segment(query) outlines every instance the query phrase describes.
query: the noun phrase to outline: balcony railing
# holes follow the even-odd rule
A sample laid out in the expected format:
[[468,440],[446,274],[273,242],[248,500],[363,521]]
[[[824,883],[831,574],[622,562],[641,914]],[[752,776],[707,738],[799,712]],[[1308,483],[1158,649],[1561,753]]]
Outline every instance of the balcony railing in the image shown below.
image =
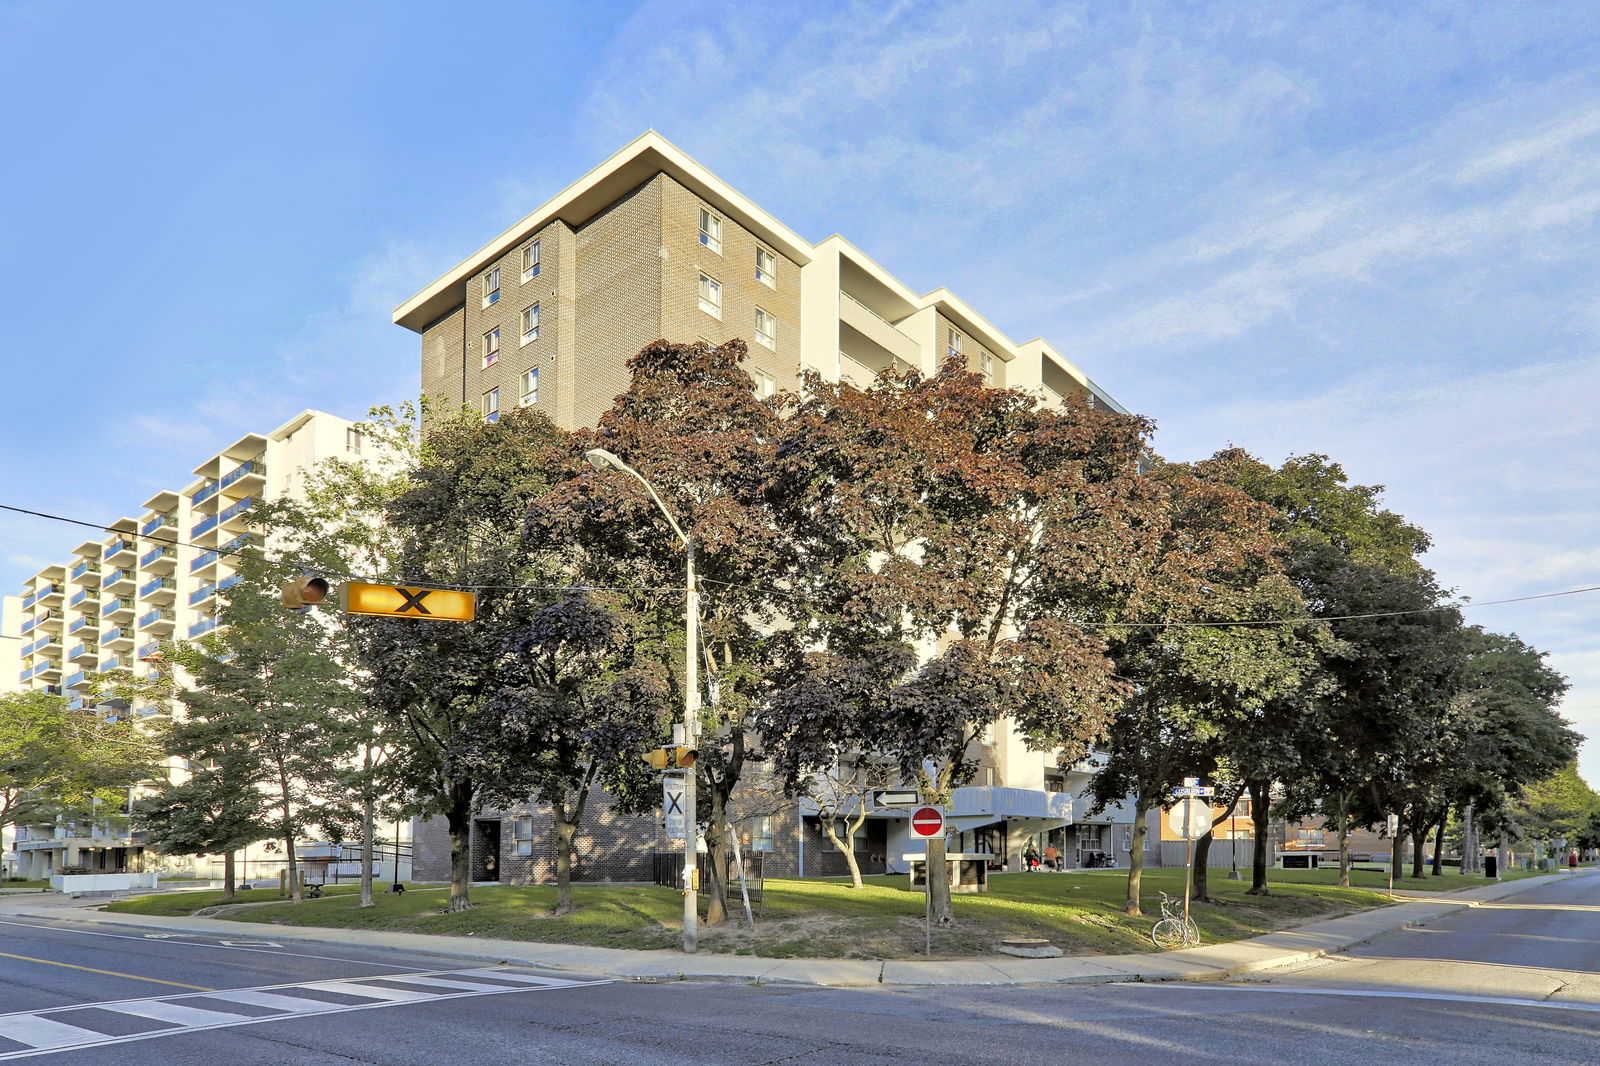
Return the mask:
[[59,591],[59,586],[52,583],[42,587],[24,599],[22,607],[25,611],[47,597]]
[[101,591],[104,592],[125,581],[132,581],[134,577],[133,572],[127,569],[115,569],[107,573],[102,583]]
[[99,652],[97,644],[84,643],[74,647],[67,655],[68,661],[78,661],[85,658],[98,657]]
[[213,515],[208,517],[196,524],[191,529],[191,537],[197,537],[207,532],[216,527],[221,520],[220,515]]
[[175,613],[169,608],[158,608],[149,612],[140,618],[138,622],[139,628],[143,629],[162,623],[170,623],[175,621]]
[[194,494],[192,501],[197,504],[201,503],[245,477],[250,475],[265,476],[265,465],[257,460],[252,460],[244,463]]
[[100,633],[98,641],[102,644],[108,644],[112,642],[117,641],[129,635],[119,626],[114,626]]
[[127,665],[120,656],[113,656],[105,660],[100,665],[100,671],[104,672],[120,668]]
[[131,610],[134,606],[133,601],[125,597],[116,597],[102,602],[101,607],[102,617],[124,611]]
[[68,625],[67,631],[69,635],[77,633],[80,629],[98,627],[98,617],[86,615],[74,621]]
[[92,596],[98,596],[98,589],[79,589],[79,591],[69,598],[68,603],[69,606],[76,606]]
[[164,558],[176,558],[176,549],[170,546],[158,546],[141,557],[139,564],[141,568],[147,568]]
[[254,497],[245,497],[225,509],[217,516],[220,521],[225,523],[243,513],[257,501]]
[[213,630],[217,627],[218,623],[215,618],[207,618],[199,621],[191,625],[188,630],[188,637],[192,639],[200,636]]
[[70,571],[71,580],[77,581],[87,575],[98,575],[100,571],[100,565],[98,561],[92,560],[84,560]]
[[161,650],[159,641],[151,641],[139,647],[137,653],[137,657],[141,660],[148,658]]
[[64,687],[71,688],[83,683],[87,682],[88,678],[87,672],[83,670],[79,670],[67,678],[64,683]]
[[157,592],[164,590],[175,590],[177,581],[170,577],[155,577],[140,588],[139,593],[140,598],[146,598]]
[[177,524],[177,517],[175,512],[170,512],[155,515],[151,518],[141,527],[140,532],[142,536],[149,536],[161,528],[170,526],[175,528]]
[[103,550],[102,559],[110,559],[124,551],[131,552],[135,550],[134,543],[130,540],[120,538],[106,545]]
[[217,587],[216,582],[208,582],[190,594],[188,602],[191,607],[196,606],[216,595]]

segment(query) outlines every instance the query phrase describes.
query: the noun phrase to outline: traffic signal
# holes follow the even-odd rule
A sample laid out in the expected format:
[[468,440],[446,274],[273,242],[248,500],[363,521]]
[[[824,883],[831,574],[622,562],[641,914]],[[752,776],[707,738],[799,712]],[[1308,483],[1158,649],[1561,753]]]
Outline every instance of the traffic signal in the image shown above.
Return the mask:
[[693,768],[698,756],[698,750],[691,746],[669,746],[654,749],[644,753],[644,758],[652,768],[660,770]]
[[281,587],[280,601],[284,607],[292,609],[302,609],[308,606],[325,602],[330,590],[329,583],[322,577],[302,577],[284,582]]

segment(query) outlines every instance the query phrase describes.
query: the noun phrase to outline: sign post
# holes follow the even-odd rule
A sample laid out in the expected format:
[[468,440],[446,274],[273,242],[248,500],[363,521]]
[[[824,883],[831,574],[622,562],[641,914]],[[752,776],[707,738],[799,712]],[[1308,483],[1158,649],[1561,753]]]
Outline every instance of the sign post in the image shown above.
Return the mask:
[[[911,833],[925,840],[943,834],[945,827],[945,818],[941,809],[931,806],[922,806],[913,813],[910,822]],[[931,957],[931,912],[932,880],[935,875],[930,857],[925,850],[924,864],[925,868],[925,953]],[[941,869],[938,876],[947,877],[949,872]]]
[[1169,829],[1182,834],[1186,841],[1185,887],[1183,916],[1185,935],[1193,928],[1190,922],[1190,904],[1193,880],[1193,841],[1211,830],[1210,803],[1201,797],[1211,797],[1215,790],[1210,786],[1200,786],[1198,778],[1185,778],[1182,786],[1173,790],[1172,795],[1181,801],[1168,814]]

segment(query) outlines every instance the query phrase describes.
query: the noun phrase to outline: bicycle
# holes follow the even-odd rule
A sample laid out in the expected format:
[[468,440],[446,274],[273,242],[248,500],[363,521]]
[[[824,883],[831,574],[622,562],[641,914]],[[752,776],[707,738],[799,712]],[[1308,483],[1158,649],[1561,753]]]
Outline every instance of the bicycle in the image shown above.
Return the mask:
[[1175,906],[1173,900],[1162,891],[1160,907],[1163,917],[1153,925],[1150,936],[1156,947],[1166,950],[1194,946],[1200,942],[1198,929],[1194,921],[1183,916],[1181,906]]

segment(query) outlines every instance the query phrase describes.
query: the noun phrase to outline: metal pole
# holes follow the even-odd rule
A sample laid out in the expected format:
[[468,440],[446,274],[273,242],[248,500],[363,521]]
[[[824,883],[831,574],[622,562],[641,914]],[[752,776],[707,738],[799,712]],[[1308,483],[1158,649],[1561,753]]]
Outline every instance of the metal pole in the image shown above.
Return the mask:
[[[698,602],[693,539],[685,536],[686,582],[685,628],[686,632],[684,732],[688,745],[695,746],[700,706],[698,674]],[[696,872],[698,843],[697,818],[696,771],[691,767],[685,771],[685,849],[683,879],[683,951],[693,953],[697,948],[697,911]]]
[[1192,820],[1194,811],[1194,799],[1185,799],[1184,831],[1187,843],[1186,854],[1186,873],[1183,916],[1186,940],[1190,918],[1190,897],[1192,893],[1193,855],[1193,847],[1194,841]]
[[396,824],[396,834],[394,844],[394,859],[392,892],[398,893],[400,861],[400,846],[401,820],[397,817]]

